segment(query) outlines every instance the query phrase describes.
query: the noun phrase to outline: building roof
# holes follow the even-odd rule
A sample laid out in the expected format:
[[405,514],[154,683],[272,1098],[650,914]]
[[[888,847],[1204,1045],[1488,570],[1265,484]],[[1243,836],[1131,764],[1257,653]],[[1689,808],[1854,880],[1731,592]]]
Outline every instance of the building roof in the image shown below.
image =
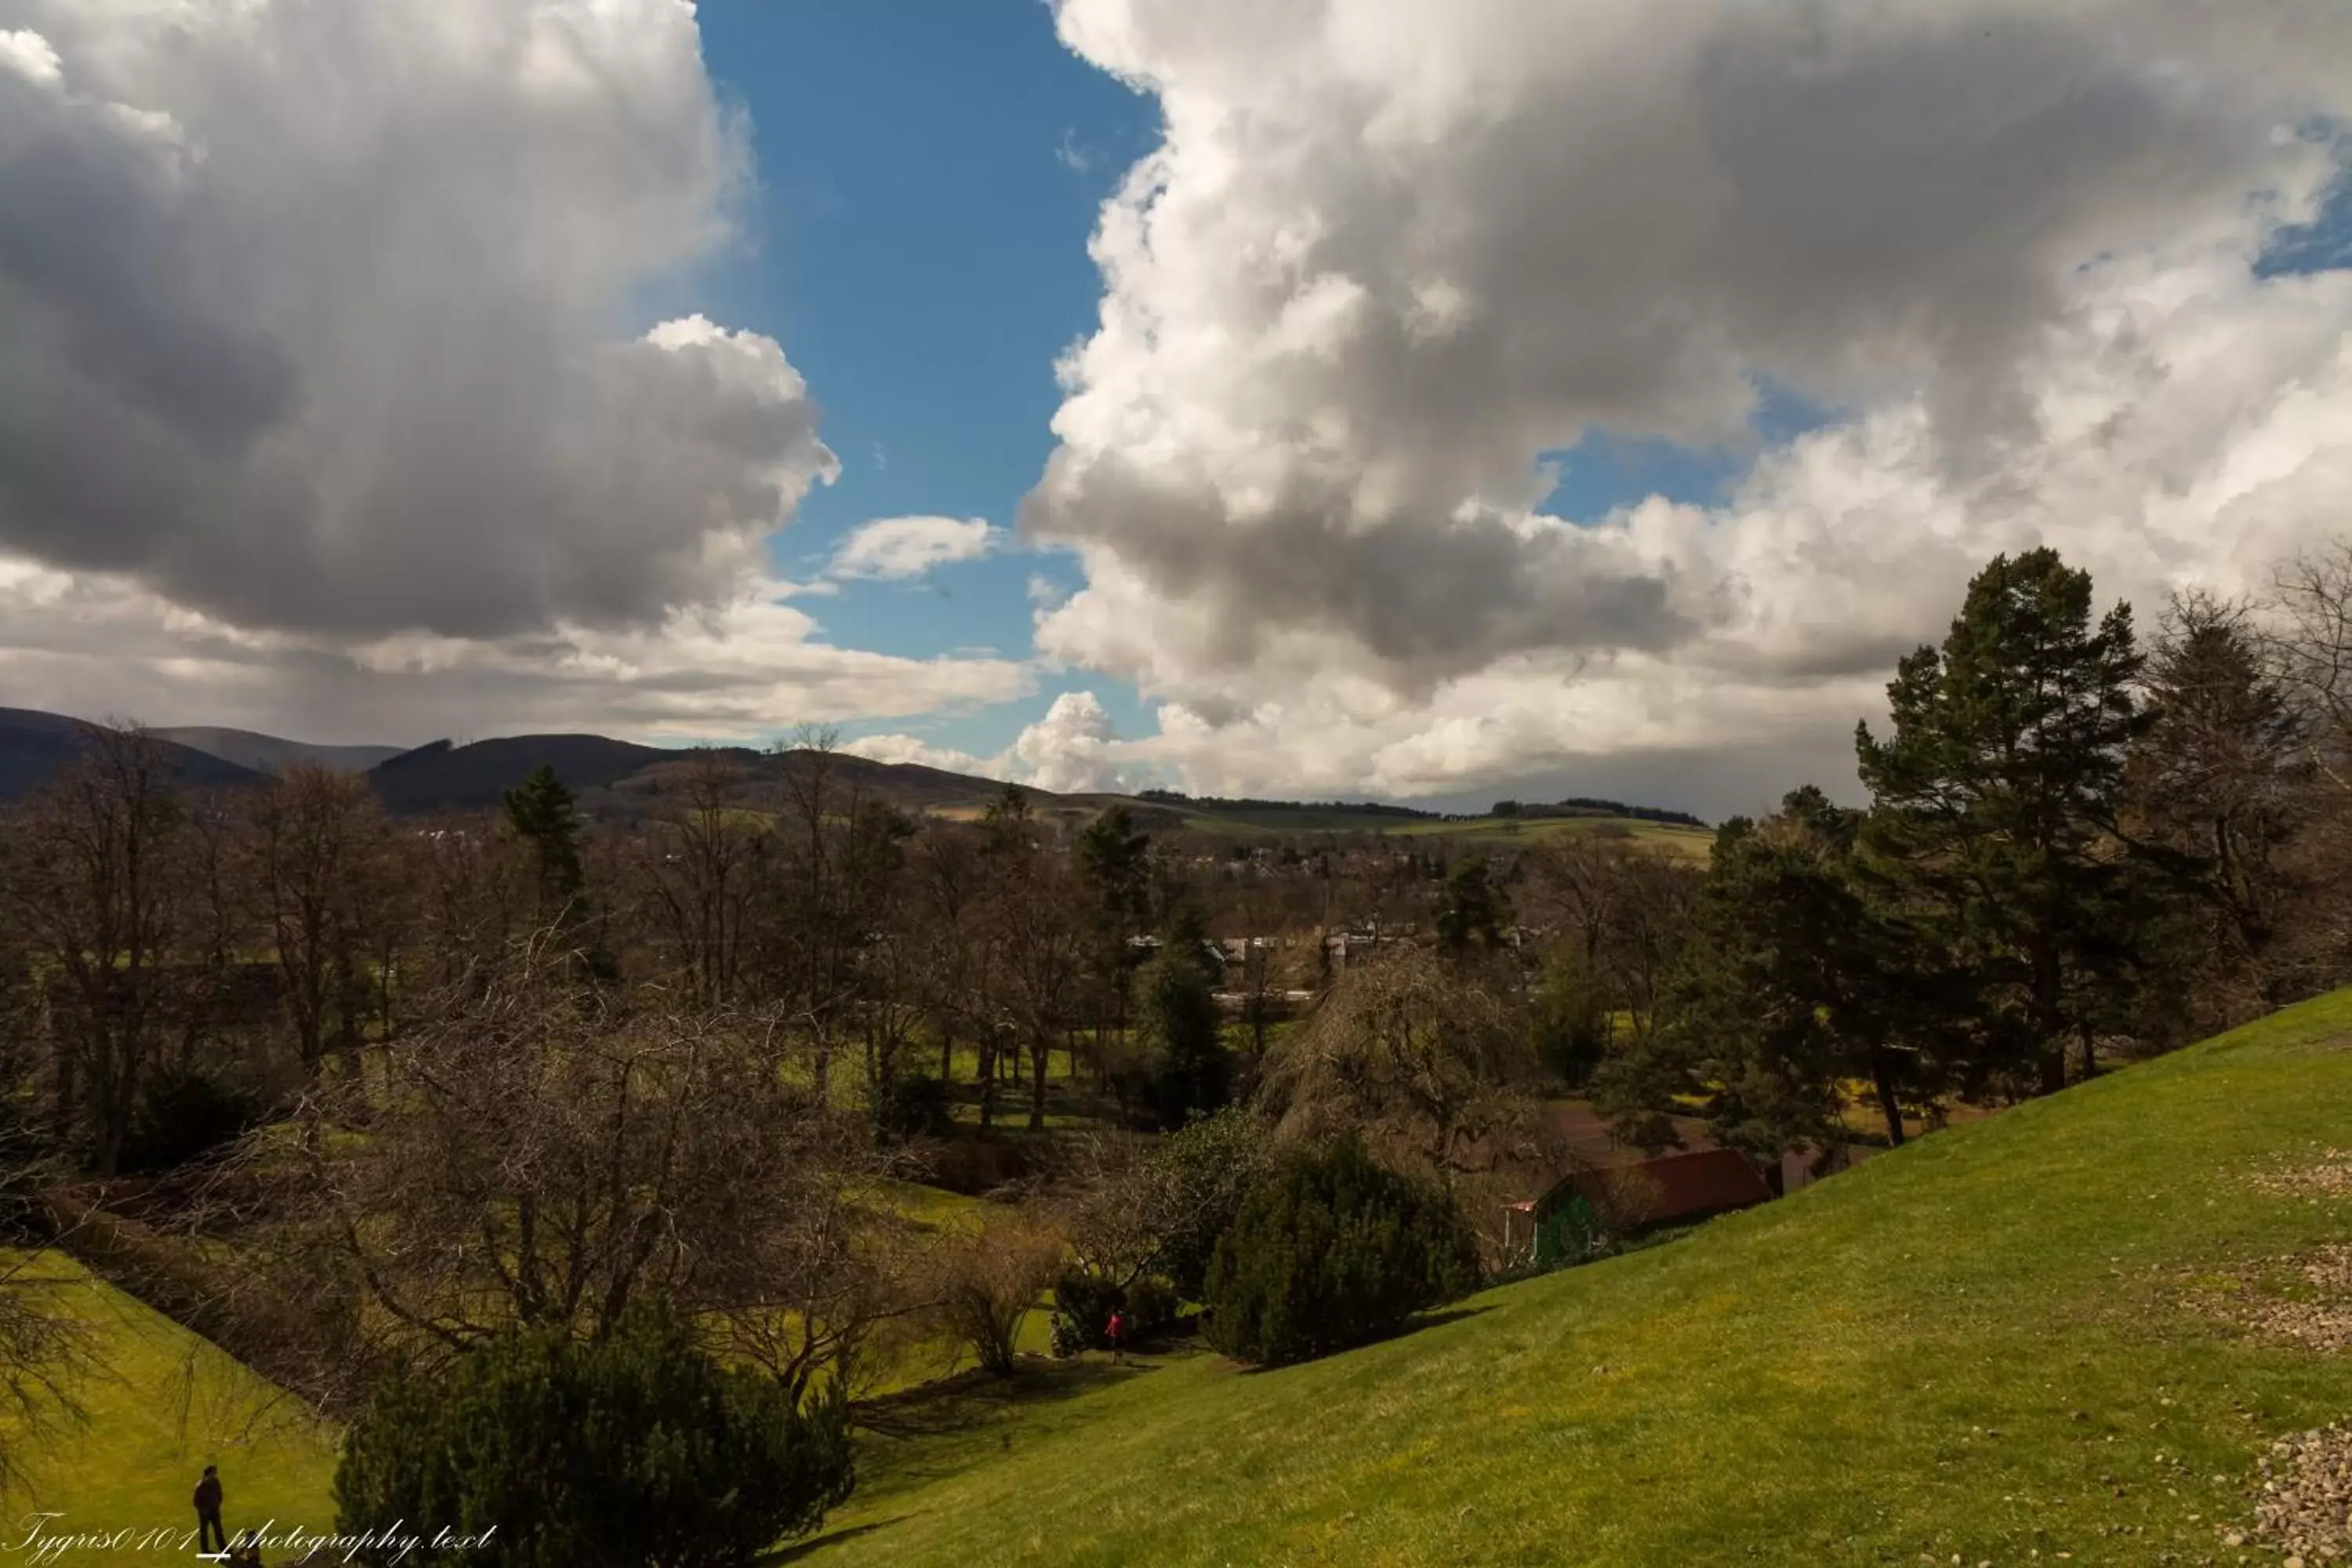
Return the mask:
[[1634,1163],[1575,1173],[1561,1186],[1576,1190],[1600,1209],[1616,1208],[1616,1224],[1637,1229],[1705,1217],[1767,1202],[1773,1194],[1758,1165],[1738,1151],[1718,1147],[1667,1155]]

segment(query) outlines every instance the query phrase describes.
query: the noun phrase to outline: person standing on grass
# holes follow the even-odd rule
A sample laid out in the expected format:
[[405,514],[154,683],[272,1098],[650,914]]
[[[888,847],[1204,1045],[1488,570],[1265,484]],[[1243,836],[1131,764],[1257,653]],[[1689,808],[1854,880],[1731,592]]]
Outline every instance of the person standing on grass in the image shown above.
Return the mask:
[[194,1490],[193,1501],[199,1519],[200,1533],[199,1552],[226,1552],[228,1542],[222,1522],[223,1490],[215,1466],[207,1465]]
[[1123,1313],[1115,1310],[1109,1319],[1107,1327],[1107,1336],[1113,1351],[1115,1363],[1123,1363],[1127,1324]]

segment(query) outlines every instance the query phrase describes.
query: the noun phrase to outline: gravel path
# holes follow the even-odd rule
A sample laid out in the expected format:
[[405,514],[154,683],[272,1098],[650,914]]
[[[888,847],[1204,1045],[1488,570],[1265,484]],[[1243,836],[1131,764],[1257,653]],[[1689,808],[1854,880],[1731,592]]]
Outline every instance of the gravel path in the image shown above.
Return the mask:
[[2274,1443],[2259,1465],[2260,1484],[2252,1531],[2229,1529],[2221,1537],[2225,1548],[2249,1545],[2248,1538],[2284,1554],[2282,1568],[2317,1568],[2352,1555],[2352,1526],[2347,1526],[2347,1513],[2352,1511],[2352,1426],[2341,1422]]

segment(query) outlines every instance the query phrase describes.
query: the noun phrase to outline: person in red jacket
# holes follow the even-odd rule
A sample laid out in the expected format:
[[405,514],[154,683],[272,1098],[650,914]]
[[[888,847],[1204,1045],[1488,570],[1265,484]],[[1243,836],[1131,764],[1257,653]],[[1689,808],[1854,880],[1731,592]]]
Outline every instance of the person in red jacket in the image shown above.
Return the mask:
[[228,1544],[221,1516],[223,1489],[215,1466],[207,1465],[194,1490],[193,1501],[199,1519],[200,1533],[199,1552],[215,1551],[226,1553]]
[[1107,1326],[1107,1337],[1114,1352],[1115,1363],[1123,1363],[1127,1323],[1122,1311],[1113,1310]]

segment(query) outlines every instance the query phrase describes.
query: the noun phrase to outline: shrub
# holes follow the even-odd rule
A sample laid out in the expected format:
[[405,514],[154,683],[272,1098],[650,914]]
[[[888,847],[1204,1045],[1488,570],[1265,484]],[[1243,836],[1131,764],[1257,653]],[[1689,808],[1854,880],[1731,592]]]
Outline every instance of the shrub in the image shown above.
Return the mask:
[[773,1382],[751,1371],[725,1369],[696,1346],[685,1327],[666,1310],[635,1309],[600,1340],[581,1342],[554,1331],[511,1331],[460,1359],[440,1379],[387,1379],[345,1439],[335,1484],[340,1532],[399,1530],[431,1540],[439,1530],[477,1542],[470,1550],[401,1552],[398,1542],[357,1553],[357,1563],[430,1568],[638,1568],[648,1563],[712,1568],[751,1563],[783,1538],[806,1532],[849,1495],[853,1479],[845,1407],[837,1390],[803,1411]]
[[121,1166],[127,1172],[145,1173],[165,1171],[194,1161],[229,1145],[265,1120],[268,1110],[258,1094],[193,1068],[166,1069],[149,1080],[131,1131],[121,1153]]
[[1207,1338],[1215,1348],[1234,1357],[1273,1366],[1312,1358],[1370,1342],[1401,1329],[1412,1314],[1465,1293],[1477,1282],[1475,1241],[1449,1197],[1376,1163],[1351,1137],[1320,1148],[1290,1153],[1251,1190],[1212,1257],[1206,1283]]
[[1127,1318],[1130,1342],[1162,1332],[1174,1323],[1178,1315],[1178,1298],[1166,1281],[1147,1274],[1121,1286],[1082,1266],[1066,1268],[1055,1282],[1055,1307],[1052,1325],[1052,1353],[1063,1357],[1108,1346],[1108,1325],[1111,1313],[1119,1312]]
[[878,1088],[873,1110],[877,1131],[887,1139],[901,1140],[921,1136],[944,1136],[952,1130],[951,1104],[949,1087],[939,1078],[926,1071],[904,1071]]
[[1017,1365],[1019,1331],[1060,1266],[1060,1242],[1016,1219],[1007,1219],[946,1241],[936,1257],[935,1312],[940,1329],[958,1348],[970,1352],[983,1369],[998,1376],[1009,1376]]

